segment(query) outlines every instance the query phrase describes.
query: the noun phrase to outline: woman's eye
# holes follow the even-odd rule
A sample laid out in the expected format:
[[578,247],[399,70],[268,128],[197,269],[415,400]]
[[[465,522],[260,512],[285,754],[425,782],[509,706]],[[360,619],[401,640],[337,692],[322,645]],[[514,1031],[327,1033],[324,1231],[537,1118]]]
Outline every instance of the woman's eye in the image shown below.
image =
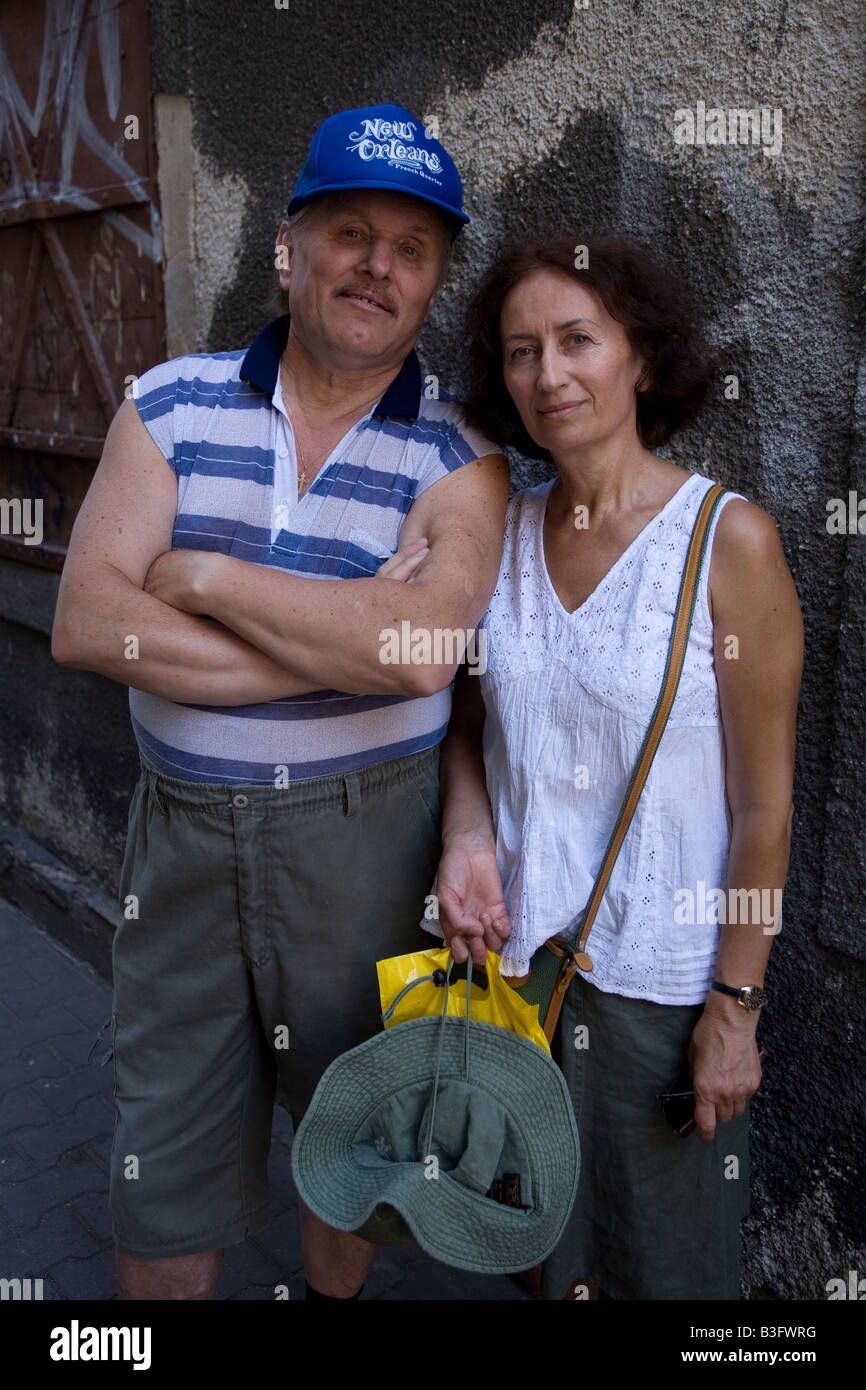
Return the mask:
[[569,342],[588,342],[589,340],[588,335],[581,333],[570,334],[567,340]]
[[514,349],[511,354],[512,360],[524,358],[524,355],[532,352],[532,348],[528,346],[522,346]]

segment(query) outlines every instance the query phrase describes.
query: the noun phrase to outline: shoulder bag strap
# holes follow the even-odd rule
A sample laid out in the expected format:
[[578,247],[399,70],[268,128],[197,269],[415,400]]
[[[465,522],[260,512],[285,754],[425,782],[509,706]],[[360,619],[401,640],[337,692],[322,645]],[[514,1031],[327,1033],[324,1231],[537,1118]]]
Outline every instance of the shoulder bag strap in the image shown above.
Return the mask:
[[668,650],[666,668],[655,709],[583,917],[573,961],[583,971],[592,971],[592,960],[586,952],[586,943],[606,887],[635,811],[674,701],[682,672],[695,603],[698,577],[706,549],[709,526],[727,488],[715,483],[704,496],[694,526],[684,567]]

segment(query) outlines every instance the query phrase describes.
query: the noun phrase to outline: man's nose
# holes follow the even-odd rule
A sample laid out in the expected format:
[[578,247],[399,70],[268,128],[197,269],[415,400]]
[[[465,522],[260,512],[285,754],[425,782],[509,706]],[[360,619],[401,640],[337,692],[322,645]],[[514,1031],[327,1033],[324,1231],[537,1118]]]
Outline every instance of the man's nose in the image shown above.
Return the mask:
[[360,259],[360,265],[378,278],[386,278],[392,271],[394,254],[393,249],[385,238],[373,238],[364,245]]

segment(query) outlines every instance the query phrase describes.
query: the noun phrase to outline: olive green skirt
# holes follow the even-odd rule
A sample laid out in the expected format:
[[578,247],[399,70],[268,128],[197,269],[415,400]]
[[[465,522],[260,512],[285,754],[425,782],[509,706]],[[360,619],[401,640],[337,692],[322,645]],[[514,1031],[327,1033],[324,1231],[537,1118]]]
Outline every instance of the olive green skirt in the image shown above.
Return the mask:
[[668,1127],[656,1095],[667,1090],[684,1068],[688,1041],[704,1006],[671,1006],[605,993],[577,975],[565,999],[554,1054],[565,1075],[574,1105],[582,1153],[577,1199],[561,1241],[543,1266],[542,1295],[547,1299],[570,1298],[578,1281],[589,1280],[614,1299],[740,1299],[740,1221],[749,1212],[748,1104],[743,1116],[718,1126],[713,1142],[705,1143],[695,1131],[683,1140]]

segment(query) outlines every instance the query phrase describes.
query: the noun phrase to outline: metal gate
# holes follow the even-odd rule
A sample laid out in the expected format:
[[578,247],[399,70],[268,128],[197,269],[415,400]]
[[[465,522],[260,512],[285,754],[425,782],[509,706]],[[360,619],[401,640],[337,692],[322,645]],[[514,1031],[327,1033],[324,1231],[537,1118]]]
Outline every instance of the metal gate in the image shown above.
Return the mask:
[[[123,398],[126,381],[165,357],[161,238],[152,125],[147,0],[5,0],[0,11],[0,500],[0,554],[60,570],[71,528],[101,452],[107,426]],[[16,500],[41,502],[42,536],[15,534]]]

